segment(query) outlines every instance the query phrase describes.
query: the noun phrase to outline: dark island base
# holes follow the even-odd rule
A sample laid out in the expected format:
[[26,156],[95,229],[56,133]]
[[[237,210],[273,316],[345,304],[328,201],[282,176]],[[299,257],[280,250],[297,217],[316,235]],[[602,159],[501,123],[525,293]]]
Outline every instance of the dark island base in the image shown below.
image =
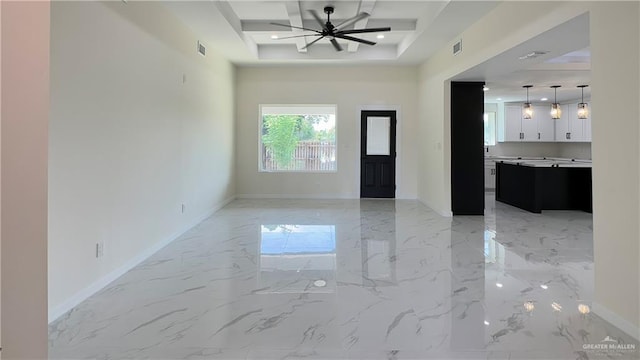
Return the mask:
[[511,164],[496,163],[496,200],[535,213],[539,213],[543,210],[581,210],[592,213],[592,181],[591,168],[563,167],[534,167]]

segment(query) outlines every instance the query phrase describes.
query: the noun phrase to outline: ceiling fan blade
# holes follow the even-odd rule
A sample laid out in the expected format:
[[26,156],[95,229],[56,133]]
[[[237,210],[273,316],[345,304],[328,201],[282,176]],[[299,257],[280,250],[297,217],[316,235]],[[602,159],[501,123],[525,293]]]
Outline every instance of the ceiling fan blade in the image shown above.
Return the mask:
[[344,30],[336,32],[336,34],[352,34],[361,33],[382,32],[386,32],[391,31],[391,27],[384,27],[380,28],[370,28],[364,29]]
[[322,29],[326,29],[326,26],[324,22],[320,17],[316,11],[312,9],[308,10],[321,27]]
[[287,37],[279,37],[276,39],[273,40],[278,40],[287,39],[296,38],[312,36],[321,36],[321,34],[308,34],[306,35],[289,36]]
[[357,42],[369,45],[374,45],[377,43],[375,42],[374,42],[366,40],[353,37],[346,35],[340,34],[336,34],[335,37],[343,39]]
[[304,47],[301,49],[306,49],[317,42],[325,37],[326,36],[322,36],[308,44]]
[[321,34],[321,31],[318,31],[318,30],[301,27],[294,26],[286,24],[276,23],[272,22],[269,24],[274,25],[276,25],[285,27],[289,28],[298,29],[304,30],[311,31]]
[[343,49],[340,44],[339,44],[335,38],[334,38],[330,40],[332,41],[331,42],[334,47],[336,50],[337,51],[342,51]]
[[370,16],[371,15],[365,12],[363,12],[351,18],[344,21],[335,27],[339,30],[341,29],[349,26],[355,23],[356,22],[366,18]]

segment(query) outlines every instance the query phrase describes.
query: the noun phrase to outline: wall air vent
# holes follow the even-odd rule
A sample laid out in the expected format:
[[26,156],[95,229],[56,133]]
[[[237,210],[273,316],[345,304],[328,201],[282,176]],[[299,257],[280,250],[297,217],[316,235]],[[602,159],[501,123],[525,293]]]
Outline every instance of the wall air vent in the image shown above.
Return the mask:
[[203,45],[199,40],[197,46],[198,53],[199,53],[203,56],[207,55],[206,54],[206,49],[204,45]]
[[462,38],[453,45],[453,55],[455,55],[459,54],[462,50]]

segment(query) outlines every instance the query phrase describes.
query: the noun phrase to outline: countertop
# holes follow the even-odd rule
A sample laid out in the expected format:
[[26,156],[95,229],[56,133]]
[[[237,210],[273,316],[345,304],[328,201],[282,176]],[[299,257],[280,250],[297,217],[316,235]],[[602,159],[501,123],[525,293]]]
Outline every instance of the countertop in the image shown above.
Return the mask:
[[486,156],[485,160],[523,166],[536,167],[568,167],[587,168],[591,168],[592,164],[591,160],[581,159],[560,158],[546,157],[526,157],[504,156]]

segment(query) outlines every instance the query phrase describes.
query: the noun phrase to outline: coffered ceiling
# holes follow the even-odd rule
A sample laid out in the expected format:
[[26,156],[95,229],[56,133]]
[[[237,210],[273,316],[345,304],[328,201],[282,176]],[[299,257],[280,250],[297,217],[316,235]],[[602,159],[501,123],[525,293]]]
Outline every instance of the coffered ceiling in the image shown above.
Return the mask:
[[[500,2],[494,1],[422,0],[401,1],[397,0],[359,0],[293,1],[271,0],[252,1],[246,0],[211,1],[162,1],[163,5],[197,33],[208,49],[221,53],[232,62],[241,66],[334,64],[345,65],[375,64],[416,65],[421,63],[494,8]],[[487,101],[523,101],[525,96],[522,85],[533,84],[530,94],[532,101],[540,102],[542,98],[552,99],[551,85],[563,85],[558,91],[559,102],[581,96],[577,85],[590,83],[589,24],[588,15],[583,15],[527,41],[457,76],[454,80],[487,82],[490,90],[484,94]],[[359,38],[378,42],[373,46],[337,39],[344,50],[338,53],[326,38],[309,47],[305,48],[315,37],[282,38],[313,33],[271,24],[276,23],[320,30],[320,26],[308,10],[315,10],[325,22],[326,16],[323,11],[325,6],[333,6],[335,10],[331,17],[331,23],[337,24],[362,12],[370,13],[369,17],[355,23],[348,29],[358,29],[389,26],[392,31],[382,33],[385,38],[378,38],[378,33],[356,34]],[[529,58],[525,55],[543,49],[544,54]],[[590,88],[586,88],[585,96],[590,96]]]
[[[341,63],[384,62],[408,64],[417,64],[423,61],[453,38],[496,6],[497,1],[442,1],[420,0],[407,1],[387,0],[281,1],[272,0],[254,1],[233,0],[229,1],[173,1],[162,3],[196,32],[204,37],[203,42],[221,52],[234,63],[241,64]],[[281,39],[285,37],[312,34],[312,32],[272,25],[273,22],[307,28],[322,30],[309,11],[313,9],[326,21],[326,15],[322,10],[329,5],[336,9],[331,16],[331,23],[337,24],[362,12],[370,14],[368,18],[356,22],[348,29],[360,29],[378,27],[391,27],[391,31],[383,33],[357,34],[356,37],[378,43],[373,46],[337,39],[344,50],[338,53],[326,38],[310,47],[305,48],[316,37],[301,37],[290,39]]]

